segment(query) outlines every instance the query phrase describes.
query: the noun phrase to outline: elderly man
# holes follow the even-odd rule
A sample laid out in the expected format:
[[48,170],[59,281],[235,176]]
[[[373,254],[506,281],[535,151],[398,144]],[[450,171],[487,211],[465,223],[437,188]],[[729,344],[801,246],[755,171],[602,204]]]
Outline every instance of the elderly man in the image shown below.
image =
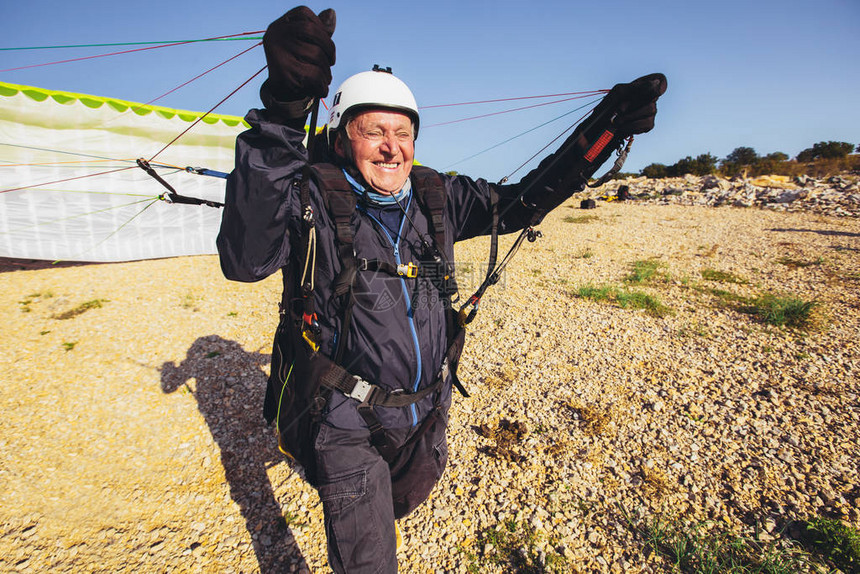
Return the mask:
[[[529,227],[583,186],[609,152],[585,162],[592,135],[580,130],[517,185],[501,186],[412,165],[420,125],[418,109],[411,90],[388,70],[376,69],[349,77],[334,94],[324,144],[310,157],[303,143],[305,121],[316,100],[327,95],[336,52],[331,37],[336,23],[332,9],[317,14],[298,6],[271,24],[263,38],[270,76],[260,91],[265,110],[251,110],[246,118],[252,127],[237,139],[236,166],[228,181],[225,209],[218,244],[223,272],[229,279],[254,282],[282,269],[284,292],[264,410],[267,420],[276,422],[280,450],[301,464],[307,480],[317,489],[323,503],[330,566],[336,572],[397,572],[395,522],[423,503],[442,474],[447,458],[446,430],[453,385],[462,390],[455,373],[464,333],[450,302],[457,291],[453,273],[453,242],[489,232],[496,212],[497,229],[503,234]],[[595,111],[616,136],[624,137],[653,128],[657,97],[665,90],[665,77],[655,75],[615,87]]]

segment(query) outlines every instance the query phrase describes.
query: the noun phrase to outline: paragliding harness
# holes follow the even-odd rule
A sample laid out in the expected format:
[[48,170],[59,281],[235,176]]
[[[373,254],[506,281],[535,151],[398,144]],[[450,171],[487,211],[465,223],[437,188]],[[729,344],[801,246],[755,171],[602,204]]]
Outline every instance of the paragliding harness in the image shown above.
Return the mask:
[[[526,201],[527,194],[541,178],[534,178],[503,211],[499,212],[499,196],[490,187],[492,210],[490,258],[485,279],[474,294],[455,312],[452,307],[452,296],[457,293],[453,266],[445,260],[439,248],[446,246],[443,214],[446,201],[445,186],[437,172],[418,166],[413,166],[413,185],[420,207],[428,213],[435,247],[423,240],[428,257],[417,269],[410,264],[395,266],[387,262],[359,260],[354,250],[352,220],[358,200],[339,167],[319,164],[312,167],[324,196],[324,204],[334,218],[342,270],[334,282],[334,297],[344,298],[345,306],[342,329],[334,356],[330,358],[319,352],[321,332],[314,309],[313,288],[313,263],[316,236],[309,192],[310,167],[305,168],[301,184],[301,210],[303,230],[304,266],[300,280],[296,280],[296,261],[283,268],[284,292],[272,355],[272,365],[264,409],[266,420],[278,420],[279,448],[302,464],[310,481],[315,482],[316,474],[313,440],[329,397],[334,390],[359,401],[358,410],[370,430],[371,440],[384,459],[390,462],[395,454],[374,411],[374,406],[401,407],[414,404],[441,388],[448,376],[463,396],[469,397],[455,374],[465,338],[465,326],[474,319],[484,292],[498,282],[504,269],[524,240],[535,241],[541,234],[534,229],[549,210]],[[350,324],[354,285],[359,270],[376,270],[399,276],[414,277],[423,272],[434,283],[445,306],[448,349],[435,382],[413,393],[392,393],[349,373],[340,365]],[[633,137],[620,135],[612,125],[619,111],[613,104],[596,109],[542,168],[547,172],[565,161],[565,174],[553,187],[563,194],[578,184],[582,190],[597,169],[616,151],[619,157],[609,172],[589,185],[598,187],[620,170],[633,142]],[[501,262],[496,264],[499,220],[518,204],[532,211],[531,219]],[[639,79],[651,82],[658,98],[665,90],[665,76],[654,74]],[[310,158],[318,108],[318,101],[313,108],[308,148]],[[416,435],[432,424],[439,411],[437,404]],[[301,291],[301,298],[292,298],[296,285]]]
[[[307,170],[300,184],[300,198],[303,234],[297,242],[303,256],[301,277],[295,259],[282,269],[284,288],[280,309],[280,319],[274,339],[271,368],[263,414],[268,422],[277,421],[279,449],[303,465],[308,480],[315,483],[316,471],[313,441],[332,392],[338,392],[358,401],[357,409],[369,429],[372,443],[386,461],[391,462],[397,454],[375,412],[374,407],[404,407],[414,404],[436,392],[437,404],[413,436],[415,441],[438,417],[440,392],[447,379],[465,396],[469,396],[455,374],[465,339],[465,332],[458,323],[451,302],[457,291],[453,266],[442,255],[446,237],[443,215],[446,199],[446,188],[438,173],[428,167],[412,166],[413,191],[420,207],[427,216],[433,240],[425,243],[426,257],[418,264],[395,265],[386,261],[359,259],[355,251],[352,219],[357,207],[357,197],[339,166],[327,164],[315,164]],[[445,307],[448,349],[434,382],[414,392],[390,392],[349,372],[340,365],[344,354],[355,300],[353,291],[359,271],[365,270],[412,278],[420,276],[428,278],[438,290],[440,303]],[[308,171],[317,182],[325,206],[334,222],[341,270],[332,283],[332,296],[342,302],[342,324],[333,355],[329,357],[320,350],[321,332],[314,306],[314,282],[313,263],[316,237],[315,218],[310,200]]]

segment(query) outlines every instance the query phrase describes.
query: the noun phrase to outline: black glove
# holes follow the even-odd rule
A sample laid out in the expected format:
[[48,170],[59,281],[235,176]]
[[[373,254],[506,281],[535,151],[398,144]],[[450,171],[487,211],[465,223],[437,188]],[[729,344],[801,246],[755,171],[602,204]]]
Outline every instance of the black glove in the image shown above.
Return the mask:
[[335,46],[331,38],[337,22],[334,9],[323,10],[318,16],[306,6],[299,6],[291,10],[269,25],[263,37],[263,42],[268,68],[269,76],[267,88],[273,98],[280,102],[290,102],[327,96],[332,77],[330,67],[335,64],[336,54]]
[[617,131],[617,136],[626,137],[631,135],[645,133],[653,129],[655,117],[657,110],[656,101],[667,90],[667,80],[663,74],[655,73],[637,79],[630,83],[620,84],[615,85],[595,109],[594,116],[606,110],[613,110],[618,113],[612,121],[612,125]]

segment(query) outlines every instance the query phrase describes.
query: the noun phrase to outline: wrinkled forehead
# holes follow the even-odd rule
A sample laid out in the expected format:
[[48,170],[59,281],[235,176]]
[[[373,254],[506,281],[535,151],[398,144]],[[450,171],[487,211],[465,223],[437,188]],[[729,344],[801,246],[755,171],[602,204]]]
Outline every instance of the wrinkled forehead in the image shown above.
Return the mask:
[[413,123],[412,119],[408,114],[395,110],[370,108],[358,111],[350,118],[349,122],[354,124],[358,129],[366,129],[370,127],[379,127],[392,129],[413,128]]

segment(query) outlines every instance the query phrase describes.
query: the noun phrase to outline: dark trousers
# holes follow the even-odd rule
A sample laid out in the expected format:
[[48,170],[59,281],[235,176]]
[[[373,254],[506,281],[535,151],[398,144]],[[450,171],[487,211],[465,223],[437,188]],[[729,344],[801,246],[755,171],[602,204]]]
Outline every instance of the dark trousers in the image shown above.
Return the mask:
[[322,424],[315,441],[318,476],[317,489],[323,504],[329,563],[335,573],[364,574],[397,573],[395,520],[407,515],[426,499],[441,476],[447,460],[446,428],[447,409],[435,413],[436,419],[425,425],[388,431],[390,440],[398,447],[395,459],[388,464],[371,444],[369,432],[365,429],[347,431]]

